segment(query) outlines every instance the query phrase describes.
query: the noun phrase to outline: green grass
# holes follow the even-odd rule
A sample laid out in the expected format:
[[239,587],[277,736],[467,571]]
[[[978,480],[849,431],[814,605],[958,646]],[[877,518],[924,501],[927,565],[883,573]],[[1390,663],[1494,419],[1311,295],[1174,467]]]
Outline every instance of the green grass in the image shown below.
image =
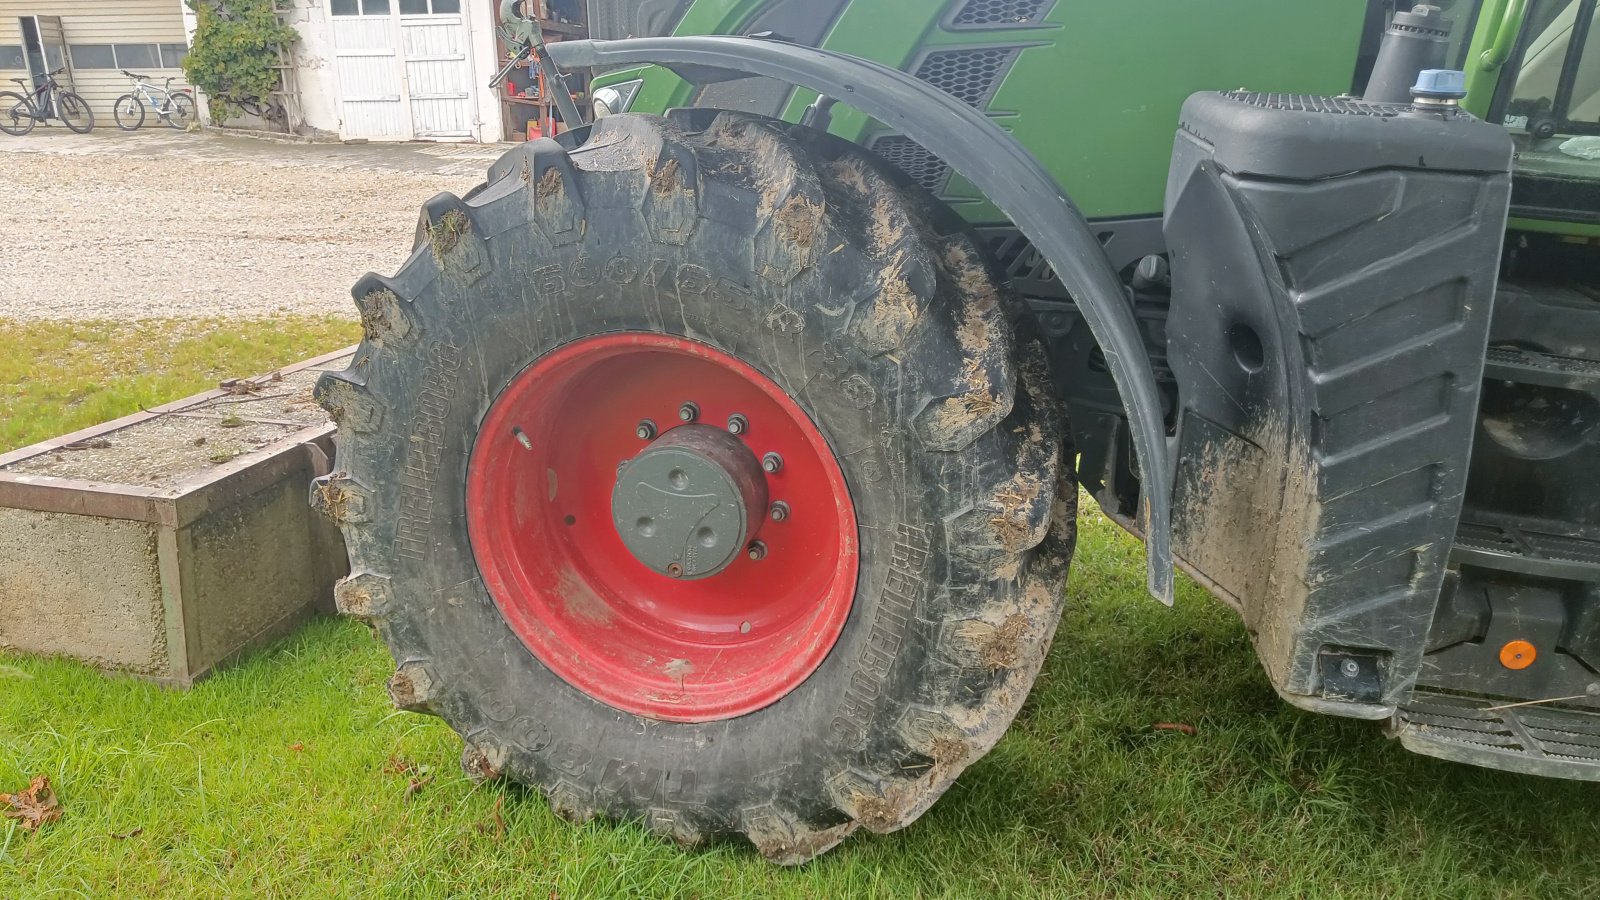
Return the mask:
[[66,433],[215,387],[218,380],[260,373],[356,342],[360,334],[357,324],[344,319],[299,317],[246,322],[234,320],[148,320],[136,323],[87,322],[81,323],[0,321],[0,452]]
[[[1284,896],[1600,897],[1600,787],[1465,768],[1412,756],[1368,724],[1303,714],[1280,703],[1264,680],[1236,617],[1185,581],[1174,612],[1143,596],[1140,548],[1092,509],[1085,514],[1066,616],[1044,675],[1010,735],[918,823],[898,835],[861,837],[798,871],[775,869],[735,843],[689,853],[658,842],[633,825],[570,825],[552,816],[539,796],[508,785],[474,786],[458,772],[459,740],[438,721],[390,710],[383,686],[393,664],[363,626],[324,620],[184,694],[60,662],[0,656],[0,791],[21,788],[34,773],[50,775],[66,811],[62,820],[33,835],[0,823],[0,897],[743,897]],[[170,376],[174,393],[251,366],[214,363],[205,346],[263,348],[267,338],[224,339],[212,334],[184,350],[194,378]],[[71,396],[65,368],[53,361],[23,396]],[[300,337],[331,327],[327,344],[278,344],[303,355],[347,341],[345,326],[312,325]],[[1193,724],[1196,736],[1151,730],[1157,721]],[[147,406],[170,396],[136,394]]]

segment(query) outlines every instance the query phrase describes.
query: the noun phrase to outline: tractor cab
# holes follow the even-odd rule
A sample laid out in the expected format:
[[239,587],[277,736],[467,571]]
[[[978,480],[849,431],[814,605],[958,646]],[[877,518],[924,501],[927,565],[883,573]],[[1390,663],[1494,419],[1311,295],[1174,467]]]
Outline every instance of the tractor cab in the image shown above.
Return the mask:
[[[1517,147],[1516,189],[1513,201],[1514,228],[1591,237],[1600,236],[1600,21],[1594,0],[1535,0],[1528,4],[1521,35],[1491,94],[1482,98],[1489,120],[1503,124],[1515,136]],[[1498,60],[1498,52],[1490,48],[1480,67]]]

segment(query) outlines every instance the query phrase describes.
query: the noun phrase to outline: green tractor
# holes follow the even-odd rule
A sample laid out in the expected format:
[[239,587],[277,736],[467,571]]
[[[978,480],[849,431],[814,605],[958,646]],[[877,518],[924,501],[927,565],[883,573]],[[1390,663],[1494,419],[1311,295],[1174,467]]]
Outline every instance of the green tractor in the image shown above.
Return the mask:
[[1149,592],[1170,603],[1178,567],[1239,612],[1272,685],[1287,703],[1320,713],[1380,721],[1409,750],[1466,763],[1562,778],[1600,780],[1600,467],[1600,33],[1596,0],[1469,0],[1399,10],[1366,0],[1113,3],[1063,0],[590,0],[591,40],[543,44],[519,0],[506,0],[504,21],[557,86],[569,72],[592,71],[595,120],[518,147],[496,162],[479,188],[426,203],[411,256],[394,277],[367,276],[353,290],[366,336],[349,371],[324,376],[317,395],[339,424],[338,470],[312,492],[345,531],[354,572],[336,592],[340,610],[372,621],[399,663],[389,689],[399,707],[439,715],[464,737],[468,773],[535,785],[564,816],[631,819],[682,843],[740,834],[773,862],[803,863],[862,827],[880,833],[909,825],[1004,734],[1038,674],[1061,612],[1080,486],[1147,546]]

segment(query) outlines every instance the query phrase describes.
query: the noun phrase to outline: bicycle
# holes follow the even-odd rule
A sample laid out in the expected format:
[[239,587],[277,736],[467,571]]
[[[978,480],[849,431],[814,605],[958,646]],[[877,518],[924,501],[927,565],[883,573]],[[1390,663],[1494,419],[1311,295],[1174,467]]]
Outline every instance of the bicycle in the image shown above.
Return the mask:
[[185,131],[196,118],[195,102],[188,92],[183,90],[173,91],[171,85],[177,77],[167,77],[163,87],[157,88],[151,84],[151,78],[121,69],[121,74],[133,80],[134,90],[117,98],[113,106],[114,118],[119,128],[130,131],[141,128],[146,118],[146,105],[156,112],[157,116],[171,127]]
[[[0,131],[17,136],[26,135],[39,122],[56,118],[74,133],[85,134],[92,130],[94,123],[93,113],[86,101],[76,93],[62,89],[55,77],[66,70],[62,67],[46,75],[43,83],[30,93],[20,93],[13,91],[0,91]],[[28,80],[24,78],[8,79],[27,90]]]
[[233,106],[250,115],[269,123],[286,126],[288,121],[287,114],[285,108],[275,100],[258,98],[253,100],[240,100],[230,101]]

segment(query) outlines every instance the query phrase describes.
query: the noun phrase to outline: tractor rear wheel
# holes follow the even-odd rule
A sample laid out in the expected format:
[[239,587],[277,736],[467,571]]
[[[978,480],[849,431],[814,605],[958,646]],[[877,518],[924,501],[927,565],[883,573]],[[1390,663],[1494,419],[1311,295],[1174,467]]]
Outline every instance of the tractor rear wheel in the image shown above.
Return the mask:
[[886,832],[909,824],[1002,735],[1030,690],[1059,617],[1075,507],[1064,422],[1032,327],[957,218],[857,147],[827,136],[740,113],[669,118],[620,116],[509,152],[465,200],[444,194],[426,203],[412,256],[393,279],[367,275],[354,289],[365,338],[349,370],[322,376],[316,395],[338,423],[338,471],[316,485],[312,499],[343,527],[353,568],[336,593],[341,611],[373,621],[399,665],[389,689],[399,707],[440,715],[465,738],[468,773],[535,784],[564,816],[634,819],[682,843],[738,833],[777,863],[803,863],[860,827]]

